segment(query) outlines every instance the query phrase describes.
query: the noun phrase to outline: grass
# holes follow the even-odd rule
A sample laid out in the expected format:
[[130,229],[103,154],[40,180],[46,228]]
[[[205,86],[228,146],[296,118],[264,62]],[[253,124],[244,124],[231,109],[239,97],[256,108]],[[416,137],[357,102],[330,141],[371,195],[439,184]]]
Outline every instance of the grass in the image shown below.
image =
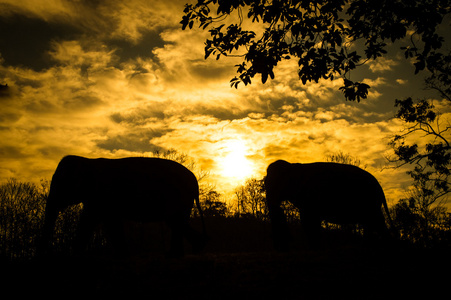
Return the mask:
[[11,290],[14,296],[39,295],[64,297],[87,296],[118,296],[181,299],[192,297],[196,299],[228,299],[232,298],[271,299],[394,299],[421,298],[436,299],[446,291],[449,280],[449,268],[451,264],[449,252],[427,249],[401,248],[391,248],[339,247],[314,251],[301,250],[284,253],[277,253],[273,251],[241,252],[207,252],[178,259],[169,259],[158,255],[150,254],[135,256],[123,259],[100,255],[88,255],[81,257],[57,257],[45,260],[32,260],[31,262],[2,266],[2,274],[8,274],[8,279],[2,281],[3,285],[2,292],[7,294]]

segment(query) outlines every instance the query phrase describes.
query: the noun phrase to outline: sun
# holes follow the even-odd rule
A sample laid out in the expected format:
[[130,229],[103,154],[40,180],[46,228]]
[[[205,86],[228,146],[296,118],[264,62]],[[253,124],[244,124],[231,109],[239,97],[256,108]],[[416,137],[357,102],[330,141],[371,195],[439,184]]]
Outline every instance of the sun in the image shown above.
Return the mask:
[[227,141],[224,147],[224,155],[221,161],[221,172],[223,176],[235,179],[235,180],[239,181],[251,176],[253,171],[252,163],[247,158],[248,150],[243,141],[239,140],[231,140]]

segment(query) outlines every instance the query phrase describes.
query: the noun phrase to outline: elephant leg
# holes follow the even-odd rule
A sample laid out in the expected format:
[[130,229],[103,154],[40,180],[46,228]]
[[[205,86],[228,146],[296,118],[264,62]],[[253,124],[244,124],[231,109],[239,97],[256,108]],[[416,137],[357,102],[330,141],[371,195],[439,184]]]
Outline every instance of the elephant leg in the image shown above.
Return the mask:
[[274,248],[278,251],[287,251],[289,248],[289,242],[291,238],[288,225],[285,214],[280,206],[275,204],[268,205],[268,209],[272,227],[272,233]]
[[364,235],[368,240],[372,240],[373,241],[381,238],[384,239],[388,238],[390,236],[389,231],[385,223],[385,222],[384,218],[382,214],[375,216],[372,218],[368,218],[368,220],[364,227]]
[[81,213],[77,232],[74,241],[74,246],[73,246],[75,254],[80,254],[86,251],[88,245],[91,238],[92,238],[95,227],[98,225],[98,220],[95,212],[88,208],[86,206]]
[[191,245],[194,253],[198,253],[202,251],[206,245],[207,239],[203,234],[195,230],[188,224],[186,224],[184,237],[185,236],[186,237],[188,241]]
[[169,256],[176,257],[180,257],[184,255],[184,238],[186,238],[189,243],[192,247],[193,253],[198,253],[205,247],[206,243],[206,239],[205,235],[193,229],[190,225],[190,210],[181,210],[173,214],[167,221],[168,226],[171,230],[171,244],[170,249]]
[[304,233],[308,244],[307,245],[308,247],[313,249],[317,249],[319,246],[321,238],[320,239],[321,231],[321,219],[316,217],[310,216],[301,215],[301,222]]
[[55,224],[59,213],[60,212],[56,210],[52,210],[47,208],[47,210],[45,214],[44,224],[42,230],[41,236],[38,241],[37,248],[37,256],[41,256],[49,254],[52,244],[54,230]]
[[168,223],[171,230],[171,244],[170,255],[178,257],[184,255],[184,237],[191,246],[194,253],[198,253],[202,251],[206,244],[206,236],[200,232],[196,230],[190,225],[190,221],[189,214],[186,213],[187,217],[181,218],[177,218],[171,219]]
[[108,242],[110,242],[113,253],[118,257],[127,257],[130,253],[127,243],[125,231],[124,221],[118,217],[116,218],[110,217],[105,220],[104,223],[105,234]]
[[171,230],[171,237],[170,248],[168,256],[171,257],[182,257],[184,254],[184,244],[183,246],[184,231],[186,230],[181,222],[170,222],[169,226]]

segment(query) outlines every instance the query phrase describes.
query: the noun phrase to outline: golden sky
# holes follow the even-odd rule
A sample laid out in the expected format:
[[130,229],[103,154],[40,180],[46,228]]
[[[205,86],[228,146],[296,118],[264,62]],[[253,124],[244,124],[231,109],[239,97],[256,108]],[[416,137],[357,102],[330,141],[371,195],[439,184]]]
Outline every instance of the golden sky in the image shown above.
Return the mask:
[[10,88],[0,96],[0,181],[13,177],[23,180],[50,179],[59,160],[69,154],[93,157],[147,156],[153,150],[175,149],[192,157],[201,168],[210,172],[210,179],[220,192],[231,191],[246,177],[263,177],[268,164],[278,158],[294,162],[311,162],[324,160],[326,155],[340,151],[357,157],[381,183],[390,202],[396,201],[410,182],[404,170],[382,169],[386,164],[385,156],[390,150],[387,144],[390,137],[400,129],[400,123],[394,120],[394,98],[417,97],[433,94],[423,91],[423,75],[413,76],[413,67],[395,56],[390,56],[368,64],[352,75],[354,79],[365,78],[372,87],[369,97],[360,103],[347,102],[338,90],[342,81],[324,81],[304,85],[298,80],[295,60],[284,62],[275,71],[276,78],[262,85],[256,77],[251,85],[233,89],[228,82],[235,74],[234,59],[204,60],[204,42],[209,33],[198,30],[181,31],[180,22],[186,0],[145,1],[141,0],[118,1],[32,0],[0,0],[0,20],[2,31],[0,39],[0,80]]

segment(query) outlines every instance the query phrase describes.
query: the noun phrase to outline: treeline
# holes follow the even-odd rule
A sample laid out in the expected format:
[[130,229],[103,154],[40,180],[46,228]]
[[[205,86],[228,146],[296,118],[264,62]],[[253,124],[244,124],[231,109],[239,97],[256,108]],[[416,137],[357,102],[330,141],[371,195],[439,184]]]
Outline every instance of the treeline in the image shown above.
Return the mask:
[[27,182],[21,182],[15,179],[11,179],[0,185],[0,257],[10,259],[19,259],[31,257],[35,255],[37,238],[39,235],[44,216],[46,199],[48,192],[48,186],[47,182],[43,182],[40,186]]
[[[0,185],[0,259],[28,259],[36,255],[36,245],[44,219],[46,200],[51,182],[44,180],[39,184],[10,179]],[[201,206],[205,217],[209,221],[210,226],[225,227],[220,229],[224,236],[228,234],[224,230],[233,231],[233,227],[240,227],[239,231],[252,231],[258,226],[268,228],[270,222],[266,205],[266,199],[264,179],[249,178],[241,185],[236,187],[233,199],[224,200],[223,195],[216,191],[215,186],[206,181],[210,173],[198,168],[194,160],[186,155],[173,150],[162,152],[155,152],[152,156],[174,160],[184,165],[196,174],[199,182]],[[390,214],[396,228],[402,240],[420,247],[436,247],[451,244],[451,215],[447,210],[443,202],[437,202],[437,198],[434,194],[413,186],[407,197],[390,208]],[[54,249],[61,252],[70,252],[70,245],[76,231],[78,222],[83,205],[79,204],[68,208],[60,214],[56,226],[54,240]],[[299,211],[290,203],[286,202],[282,203],[288,223],[297,226],[300,222]],[[356,165],[362,167],[359,160],[347,154],[337,153],[326,157],[326,161],[331,161]],[[324,223],[323,227],[329,231],[361,233],[360,229],[356,226],[343,228],[337,225]],[[92,242],[92,247],[99,247],[104,245],[106,241],[101,231],[97,231]],[[198,215],[197,210],[193,209],[192,216],[194,220]]]
[[[22,182],[15,179],[11,179],[0,185],[0,258],[10,260],[26,260],[36,256],[36,245],[44,219],[44,213],[49,186],[49,182],[43,180],[40,185],[28,182]],[[242,186],[237,187],[233,205],[227,205],[225,201],[221,200],[221,195],[213,189],[201,189],[201,205],[207,222],[212,226],[223,226],[228,223],[229,228],[221,228],[222,231],[234,228],[234,224],[239,224],[241,231],[252,230],[259,224],[263,224],[268,228],[269,222],[265,200],[265,192],[263,180],[252,178],[246,181]],[[402,200],[390,209],[391,216],[397,228],[401,234],[401,239],[417,246],[426,247],[449,246],[451,239],[451,215],[442,207],[426,207],[413,198]],[[72,239],[75,234],[80,214],[83,208],[81,204],[69,208],[60,214],[55,231],[54,246],[55,250],[63,253],[70,252]],[[300,220],[297,209],[285,202],[284,206],[288,222],[297,226]],[[100,231],[94,236],[91,247],[101,247],[107,242]],[[325,228],[336,231],[345,230],[349,231],[349,227],[343,229],[339,226],[331,224],[324,224]],[[196,218],[197,212],[194,208],[192,218]],[[353,232],[359,232],[357,228],[353,228]],[[225,245],[228,241],[222,241]]]
[[[36,255],[36,248],[44,220],[46,201],[48,195],[50,183],[43,179],[39,185],[29,182],[22,182],[16,179],[12,178],[0,185],[0,259],[13,260],[22,260],[31,258]],[[56,224],[54,245],[56,249],[63,250],[68,247],[75,233],[82,208],[81,204],[70,207],[60,214]]]

